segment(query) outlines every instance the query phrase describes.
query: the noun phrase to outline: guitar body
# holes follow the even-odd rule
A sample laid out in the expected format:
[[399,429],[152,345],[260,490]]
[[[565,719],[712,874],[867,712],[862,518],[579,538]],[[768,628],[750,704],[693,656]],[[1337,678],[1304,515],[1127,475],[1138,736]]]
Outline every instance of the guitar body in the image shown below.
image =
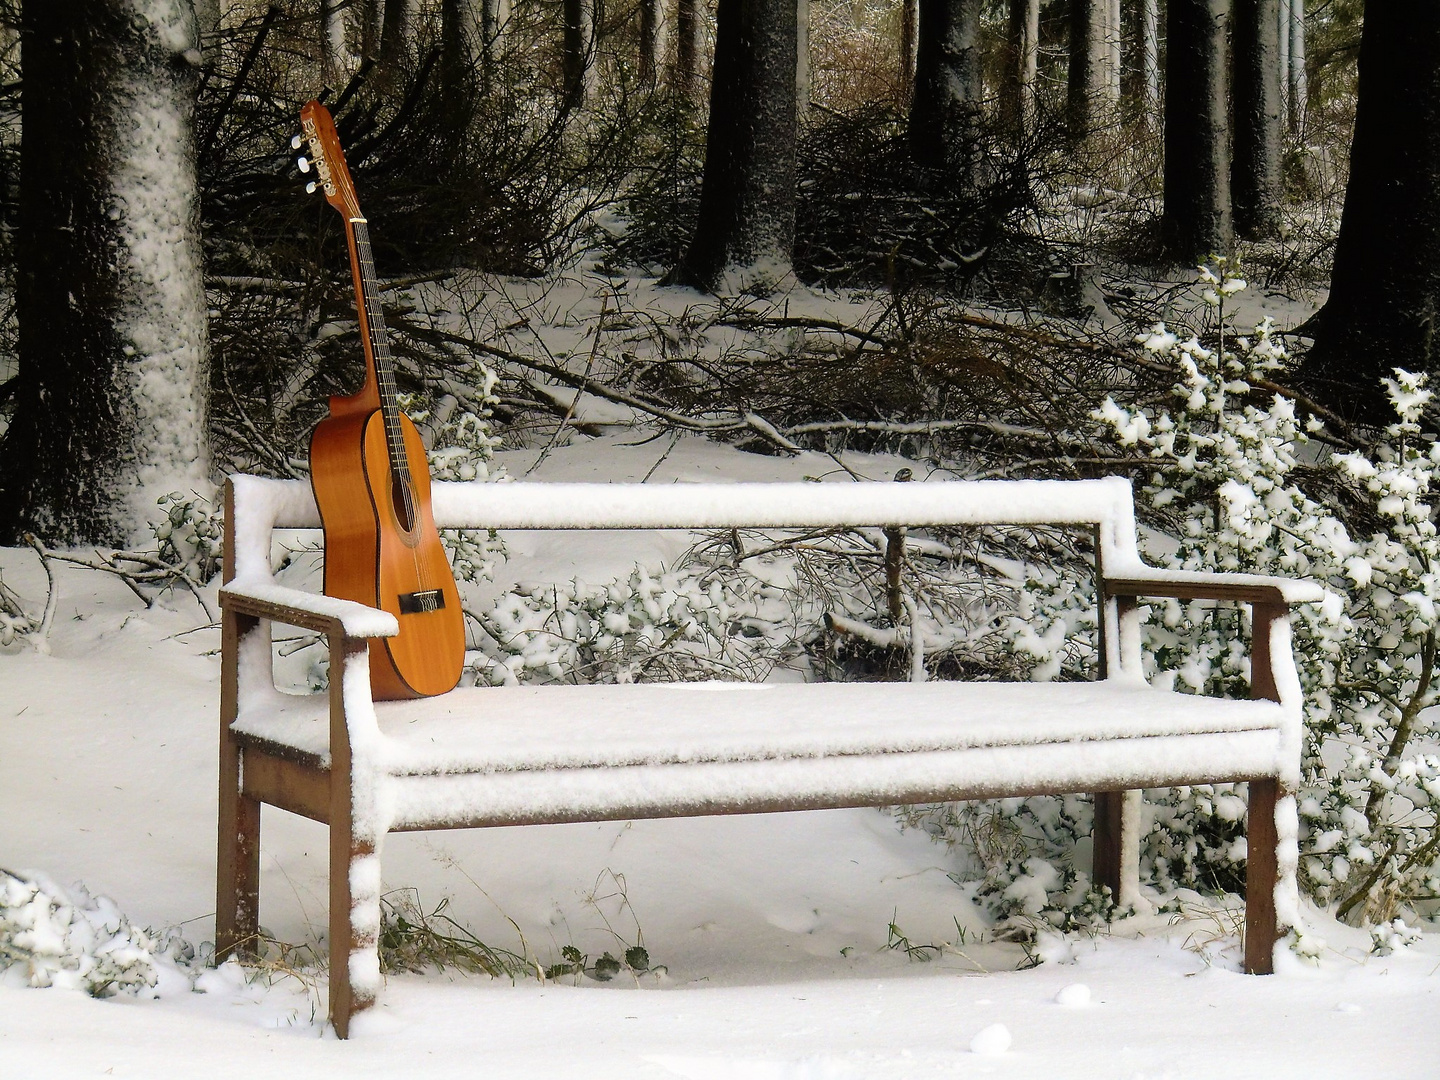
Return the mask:
[[325,534],[324,593],[390,611],[400,624],[398,636],[371,640],[369,669],[374,699],[412,698],[446,693],[458,683],[463,667],[465,647],[464,617],[450,564],[432,518],[427,457],[418,431],[400,407],[368,232],[331,116],[322,104],[312,101],[301,109],[302,134],[291,143],[297,150],[307,143],[312,157],[298,161],[302,172],[316,171],[308,190],[324,190],[326,199],[343,217],[353,277],[365,371],[364,383],[355,394],[330,398],[330,417],[317,425],[311,440],[311,479]]
[[[407,416],[401,418],[417,515],[407,528],[404,510],[397,503],[382,415],[376,409],[333,416],[317,425],[311,440],[311,478],[325,533],[324,593],[384,609],[396,616],[401,628],[397,637],[372,639],[370,649],[371,690],[376,699],[410,698],[445,693],[457,684],[463,668],[465,633],[460,597],[431,513],[429,476],[421,436]],[[433,597],[438,593],[438,605],[401,602],[406,597]]]

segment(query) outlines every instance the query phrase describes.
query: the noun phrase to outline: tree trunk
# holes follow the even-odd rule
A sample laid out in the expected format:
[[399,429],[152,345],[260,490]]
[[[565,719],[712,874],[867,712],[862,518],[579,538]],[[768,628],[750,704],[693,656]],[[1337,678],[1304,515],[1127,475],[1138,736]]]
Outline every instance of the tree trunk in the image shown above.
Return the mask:
[[1107,21],[1106,32],[1109,49],[1107,74],[1108,80],[1106,98],[1109,105],[1114,106],[1120,101],[1124,68],[1124,41],[1122,4],[1121,0],[1107,0]]
[[790,273],[794,242],[796,167],[796,3],[792,0],[720,0],[710,106],[710,117],[699,214],[694,237],[676,277],[704,289],[738,292],[750,286],[777,282]]
[[[1305,0],[1291,0],[1290,9],[1288,83],[1289,84],[1290,124],[1292,131],[1300,131],[1303,127],[1308,105],[1308,79],[1306,66],[1305,19]],[[1433,55],[1425,62],[1432,66],[1438,62]]]
[[1160,105],[1158,0],[1140,0],[1140,110],[1143,123],[1152,130],[1158,126]]
[[1081,140],[1089,137],[1099,126],[1109,94],[1110,50],[1107,35],[1109,0],[1072,0],[1069,27],[1069,65],[1067,75],[1067,102],[1068,124],[1072,139]]
[[1018,133],[1029,127],[1034,115],[1038,58],[1039,0],[1009,0],[1005,57],[1006,69],[1001,88],[1001,109],[1007,128]]
[[666,50],[666,20],[663,0],[640,0],[639,8],[640,24],[640,76],[643,83],[653,86],[659,77]]
[[382,46],[386,0],[357,0],[356,5],[360,30],[361,56],[375,60],[379,59]]
[[1324,398],[1352,414],[1377,420],[1392,419],[1377,382],[1395,367],[1433,372],[1440,357],[1436,328],[1440,312],[1440,63],[1440,5],[1367,5],[1361,39],[1355,127],[1350,157],[1350,173],[1336,247],[1329,299],[1310,324],[1315,342],[1301,369],[1306,383],[1327,388]]
[[377,76],[383,81],[389,79],[401,68],[413,62],[416,46],[417,20],[417,0],[385,0]]
[[914,97],[909,116],[908,138],[912,158],[926,180],[934,182],[947,178],[961,187],[971,185],[978,141],[982,85],[980,37],[981,0],[920,0],[920,33]]
[[811,86],[811,71],[809,47],[810,29],[810,0],[795,0],[797,5],[796,72],[796,109],[797,127],[804,124],[808,118]]
[[1281,72],[1278,59],[1279,0],[1233,0],[1234,154],[1231,171],[1235,226],[1240,235],[1255,239],[1276,234],[1280,223],[1281,181]]
[[701,0],[678,0],[676,14],[676,53],[673,79],[677,92],[684,97],[693,99],[698,89],[698,70],[701,22]]
[[1293,0],[1277,0],[1277,63],[1279,71],[1283,115],[1287,118],[1287,124],[1290,124],[1290,36]]
[[902,0],[899,52],[901,104],[908,108],[913,99],[916,61],[918,49],[919,13],[919,0]]
[[206,410],[208,344],[200,246],[193,123],[198,55],[194,12],[186,0],[73,0],[67,4],[27,3],[22,9],[21,204],[17,242],[18,377],[14,418],[0,445],[0,534],[11,544],[26,530],[57,544],[134,544],[150,539],[147,522],[158,517],[156,499],[173,490],[209,492]]
[[486,0],[441,0],[441,40],[440,75],[443,97],[457,122],[464,120],[469,111],[467,105],[474,100],[478,84],[477,76],[486,69],[487,38],[485,31]]
[[1165,252],[1179,261],[1195,261],[1229,252],[1233,242],[1229,173],[1225,45],[1227,0],[1168,0],[1165,121],[1164,207],[1161,232]]
[[593,90],[594,74],[594,55],[597,0],[563,0],[563,37],[562,41],[563,75],[567,99],[573,104],[582,104]]
[[323,77],[328,84],[337,87],[349,79],[354,67],[354,58],[349,41],[349,25],[351,18],[351,10],[348,0],[321,0],[320,15],[320,40]]

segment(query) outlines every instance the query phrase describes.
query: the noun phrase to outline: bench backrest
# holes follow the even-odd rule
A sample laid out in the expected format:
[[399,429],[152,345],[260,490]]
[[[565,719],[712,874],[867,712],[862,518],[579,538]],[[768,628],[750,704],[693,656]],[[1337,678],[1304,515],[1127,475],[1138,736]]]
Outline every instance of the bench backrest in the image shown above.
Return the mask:
[[[976,525],[1066,525],[1095,527],[1106,572],[1140,565],[1131,484],[1126,478],[1115,477],[1092,480],[1038,480],[893,483],[887,482],[643,484],[505,483],[434,483],[431,506],[438,527],[462,529],[682,529]],[[236,475],[231,477],[227,515],[226,577],[269,575],[272,530],[320,528],[320,521],[309,483]]]

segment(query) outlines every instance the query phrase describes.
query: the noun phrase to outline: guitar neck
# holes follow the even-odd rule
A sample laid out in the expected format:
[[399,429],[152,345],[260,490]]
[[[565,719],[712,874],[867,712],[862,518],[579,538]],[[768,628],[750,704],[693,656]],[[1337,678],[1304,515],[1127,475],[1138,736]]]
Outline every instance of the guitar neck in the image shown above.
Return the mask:
[[379,294],[367,221],[360,217],[347,217],[346,221],[362,341],[369,375],[373,381],[384,423],[392,472],[403,479],[409,479],[409,474],[391,355]]

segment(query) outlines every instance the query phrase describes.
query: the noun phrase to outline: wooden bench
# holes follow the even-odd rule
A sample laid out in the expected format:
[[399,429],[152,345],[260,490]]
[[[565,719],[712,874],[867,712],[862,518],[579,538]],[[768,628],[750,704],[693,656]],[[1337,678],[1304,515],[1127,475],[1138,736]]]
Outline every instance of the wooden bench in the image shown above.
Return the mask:
[[[1101,612],[1101,665],[1094,682],[1042,683],[989,682],[615,685],[469,688],[421,701],[373,703],[368,678],[368,641],[396,632],[393,617],[374,609],[281,586],[271,574],[272,531],[320,526],[309,486],[236,475],[226,485],[216,956],[245,953],[257,936],[260,808],[263,802],[328,824],[330,830],[329,1015],[340,1038],[379,992],[380,849],[387,831],[816,809],[1095,791],[1094,877],[1126,904],[1137,896],[1138,788],[1248,780],[1249,800],[1245,970],[1270,973],[1278,938],[1296,919],[1296,790],[1301,753],[1301,695],[1291,652],[1289,605],[1324,598],[1315,584],[1267,577],[1154,570],[1139,558],[1131,488],[1125,479],[884,484],[435,484],[433,510],[440,528],[553,529],[702,529],[978,525],[1065,525],[1095,530]],[[1139,597],[1238,601],[1253,608],[1252,700],[1224,700],[1153,690],[1142,677]],[[330,659],[329,692],[298,697],[275,690],[269,625],[275,621],[326,635]]]

